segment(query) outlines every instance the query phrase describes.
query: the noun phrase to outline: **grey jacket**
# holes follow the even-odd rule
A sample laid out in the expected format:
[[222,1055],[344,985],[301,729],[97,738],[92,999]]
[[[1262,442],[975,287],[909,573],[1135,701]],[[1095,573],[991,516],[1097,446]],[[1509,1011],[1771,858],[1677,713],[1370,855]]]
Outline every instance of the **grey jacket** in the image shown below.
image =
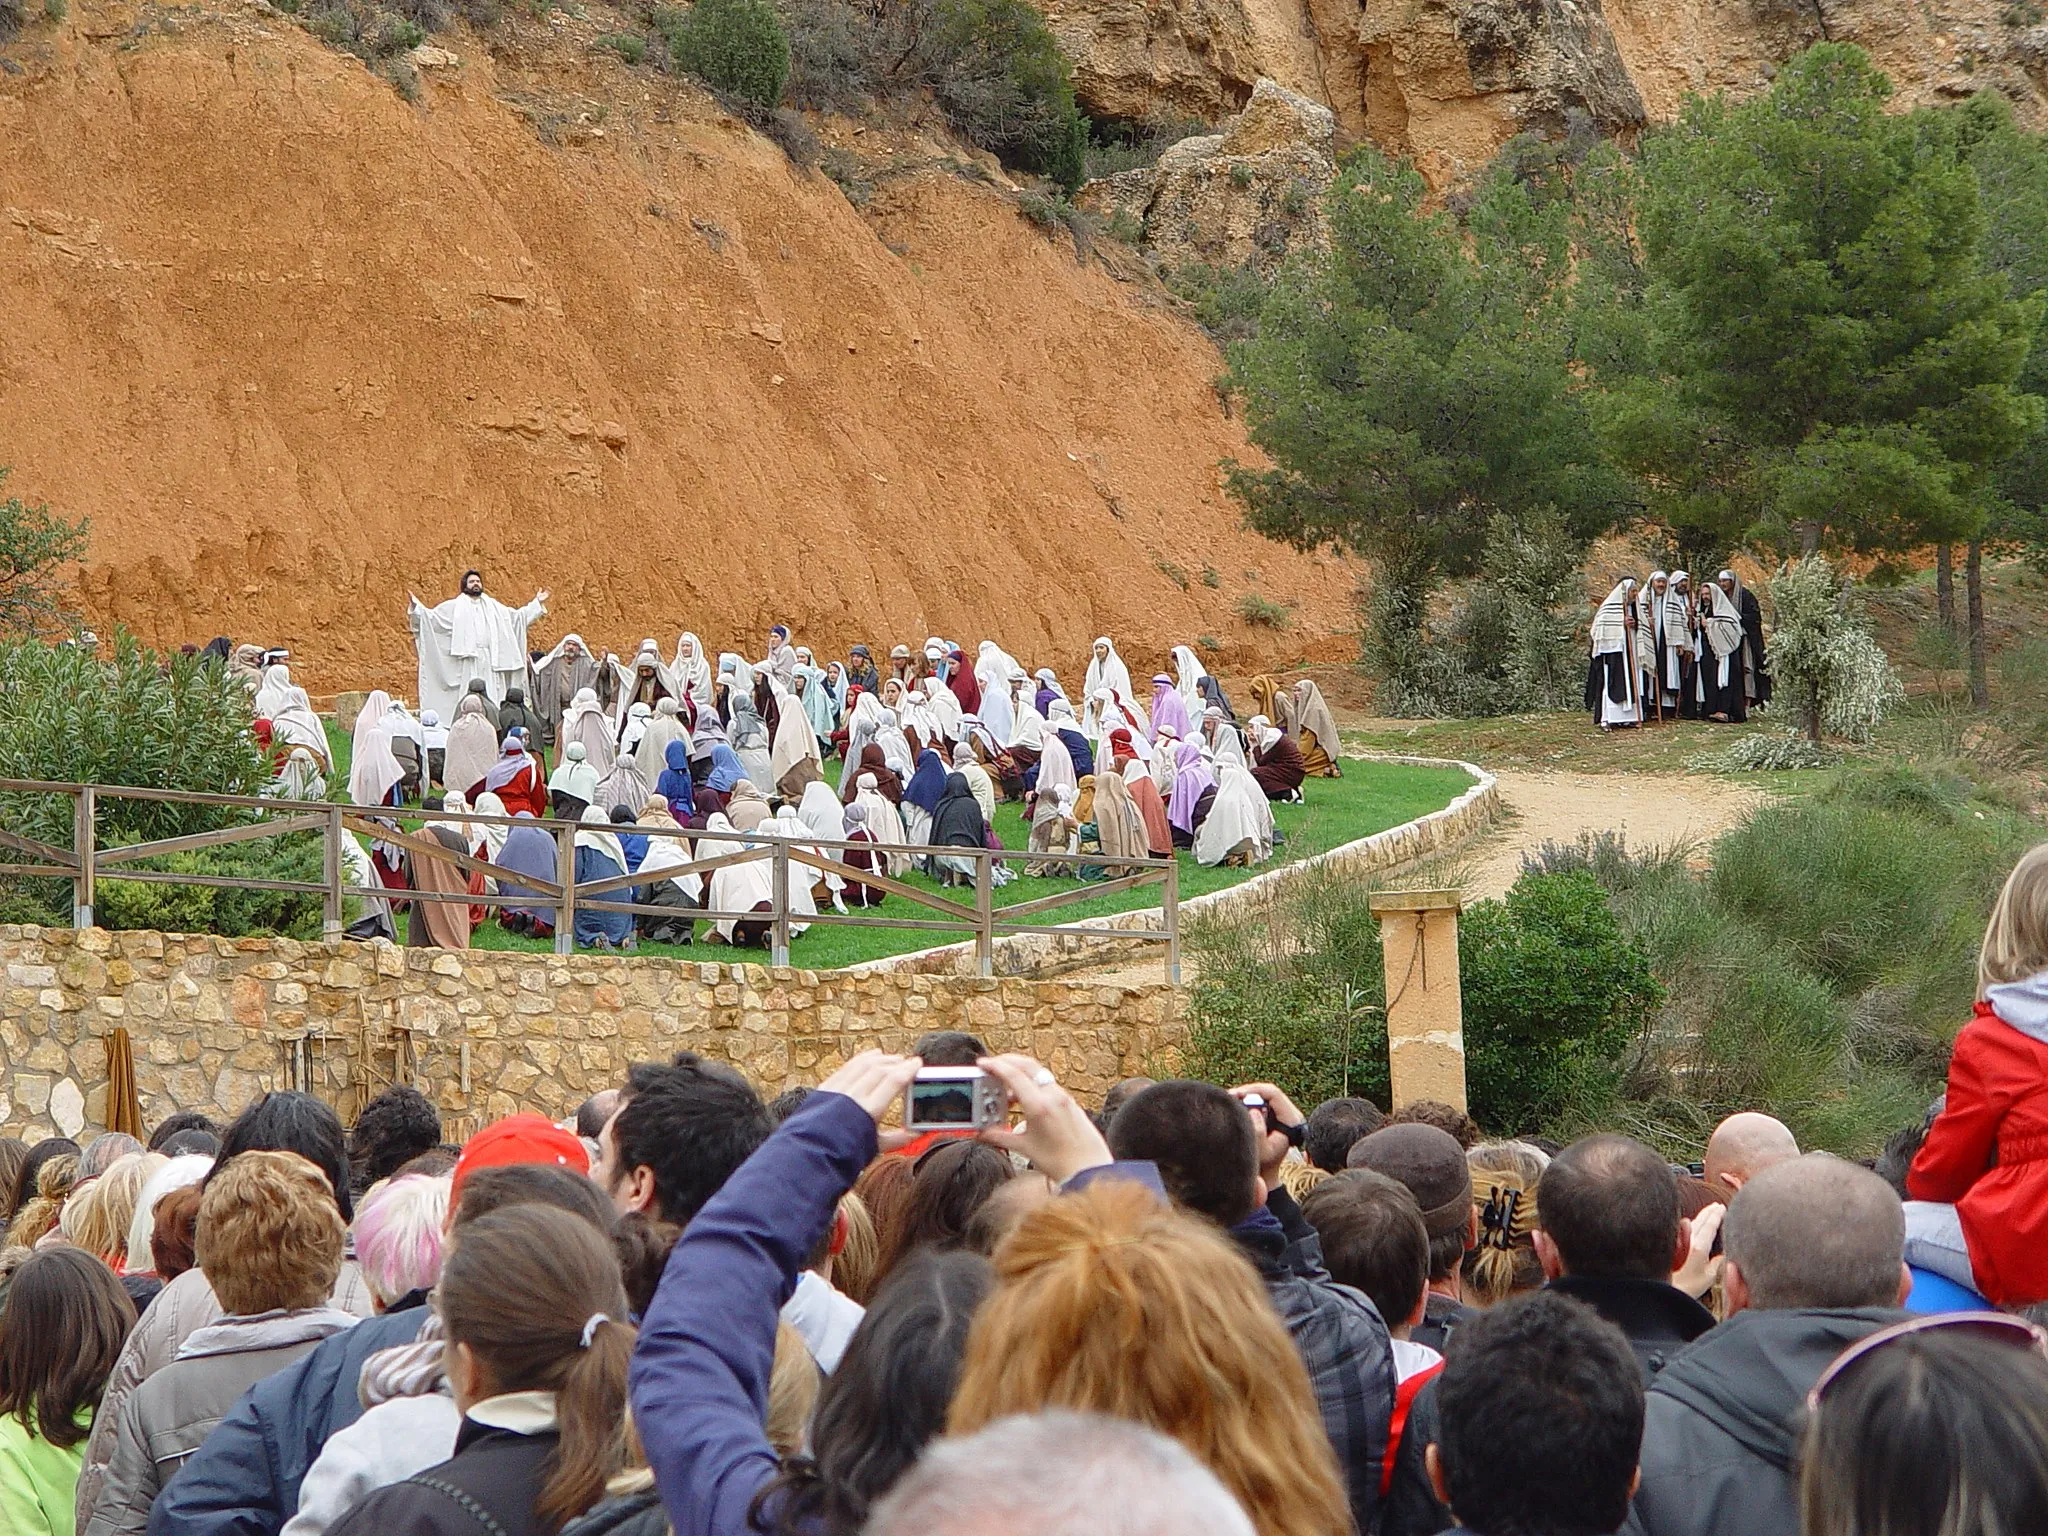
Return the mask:
[[[96,1509],[128,1397],[144,1382],[173,1361],[188,1338],[198,1330],[221,1319],[223,1312],[203,1271],[195,1267],[176,1277],[158,1294],[125,1342],[97,1409],[79,1480],[75,1505],[77,1529],[84,1532]],[[375,1311],[368,1288],[354,1260],[345,1260],[329,1303],[362,1319]]]
[[1805,1396],[1824,1369],[1851,1343],[1907,1315],[1887,1309],[1802,1309],[1740,1312],[1702,1336],[1661,1371],[1647,1393],[1640,1486],[1623,1532],[1628,1536],[1798,1536],[1801,1528],[1794,1457]]
[[156,1494],[249,1387],[313,1349],[320,1341],[356,1323],[352,1314],[326,1307],[225,1318],[193,1331],[173,1361],[132,1391],[122,1407],[111,1458],[84,1536],[144,1536]]

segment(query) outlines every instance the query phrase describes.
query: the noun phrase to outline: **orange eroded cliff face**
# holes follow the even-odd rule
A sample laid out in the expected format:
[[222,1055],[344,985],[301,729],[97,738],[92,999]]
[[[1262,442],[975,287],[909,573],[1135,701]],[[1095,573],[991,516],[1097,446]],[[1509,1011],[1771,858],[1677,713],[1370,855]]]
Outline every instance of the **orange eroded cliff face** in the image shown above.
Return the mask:
[[[461,60],[430,68],[419,105],[260,5],[201,10],[85,0],[59,28],[39,26],[0,52],[20,67],[0,80],[0,449],[12,491],[94,521],[84,588],[88,617],[168,645],[221,632],[289,645],[314,690],[411,682],[406,591],[437,602],[473,562],[508,601],[554,589],[537,641],[573,628],[616,648],[688,629],[752,653],[777,618],[817,645],[993,637],[1018,656],[1075,670],[1092,635],[1108,630],[1147,673],[1173,643],[1207,635],[1239,666],[1302,651],[1346,654],[1354,573],[1343,561],[1298,556],[1243,532],[1216,465],[1251,450],[1210,386],[1223,365],[1212,344],[1143,287],[1121,284],[1022,220],[1006,197],[937,168],[888,180],[864,220],[837,188],[674,84],[591,54],[585,40],[448,39]],[[1248,627],[1235,606],[1246,591],[1299,605],[1288,632]]]

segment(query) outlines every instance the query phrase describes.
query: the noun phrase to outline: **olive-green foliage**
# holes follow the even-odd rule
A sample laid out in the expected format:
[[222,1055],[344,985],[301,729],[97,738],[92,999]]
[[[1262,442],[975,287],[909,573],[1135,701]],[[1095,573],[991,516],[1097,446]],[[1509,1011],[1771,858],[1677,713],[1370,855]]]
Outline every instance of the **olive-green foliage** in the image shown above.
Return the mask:
[[1219,343],[1249,339],[1257,334],[1259,320],[1270,286],[1253,266],[1225,267],[1202,263],[1190,263],[1161,271],[1161,276],[1171,291],[1194,307],[1196,321]]
[[[66,628],[73,619],[58,572],[62,566],[82,558],[88,539],[88,521],[69,522],[52,514],[47,505],[29,505],[17,496],[0,497],[0,635],[45,634]],[[0,489],[10,471],[0,465]]]
[[[253,707],[248,689],[219,666],[189,655],[158,656],[124,631],[117,634],[107,658],[86,647],[29,640],[0,643],[0,778],[254,795],[268,782],[268,769],[251,733]],[[102,797],[95,820],[95,840],[109,846],[216,830],[244,820],[239,811],[146,800]],[[66,796],[24,793],[0,794],[0,828],[58,846],[73,847],[73,802]],[[68,913],[68,892],[52,881],[14,882],[13,897],[39,902],[51,913]]]
[[[95,921],[106,928],[234,935],[278,935],[312,940],[320,935],[324,906],[321,895],[227,887],[168,885],[102,878],[96,888]],[[323,877],[322,838],[316,833],[300,833],[224,847],[194,850],[143,862],[140,867],[172,872],[320,884]]]
[[760,112],[772,110],[780,101],[792,67],[789,41],[775,7],[767,0],[699,0],[689,8],[665,7],[656,13],[656,23],[664,38],[672,66]]
[[1013,166],[1044,175],[1070,192],[1084,179],[1089,129],[1075,102],[1070,69],[1039,12],[1025,0],[887,0],[872,6],[845,0],[781,0],[792,49],[790,96],[797,106],[845,110],[877,98],[928,91],[960,134]]
[[1917,1120],[1941,1086],[1949,1040],[1970,1014],[1976,949],[1996,891],[2021,851],[2040,836],[2039,826],[1980,796],[1969,782],[1901,767],[1844,769],[1813,794],[1773,803],[1716,842],[1705,876],[1674,856],[1593,861],[1625,929],[1643,945],[1669,996],[1647,1047],[1634,1062],[1625,1095],[1605,1118],[1676,1151],[1699,1145],[1720,1116],[1744,1108],[1765,1109],[1790,1123],[1803,1143],[1857,1156],[1874,1152],[1888,1133]]
[[[1482,902],[1465,913],[1459,943],[1472,1112],[1490,1130],[1510,1135],[1604,1106],[1616,1091],[1624,1049],[1640,1034],[1662,995],[1639,948],[1619,930],[1604,890],[1589,873],[1526,874],[1504,902]],[[1388,1081],[1381,942],[1366,883],[1324,875],[1306,877],[1278,913],[1199,926],[1193,937],[1201,972],[1188,1058],[1190,1072],[1219,1081],[1271,1080],[1307,1105],[1347,1091],[1387,1102]]]
[[1821,44],[1786,62],[1768,92],[1741,103],[1699,99],[1645,145],[1640,231],[1655,338],[1640,369],[1604,368],[1606,441],[1648,488],[1652,510],[1682,548],[1727,547],[1751,537],[1882,550],[1966,537],[1983,525],[1991,470],[2042,427],[2042,401],[2016,386],[2042,312],[2039,301],[2012,297],[2004,275],[1986,271],[1980,249],[1986,223],[1967,149],[1976,119],[1953,110],[1884,111],[1891,84],[1854,45]]
[[1249,434],[1273,461],[1272,469],[1229,464],[1229,484],[1254,530],[1304,549],[1335,544],[1374,563],[1367,667],[1381,677],[1397,675],[1420,655],[1431,593],[1446,579],[1474,575],[1496,523],[1523,530],[1540,520],[1582,548],[1626,511],[1627,487],[1603,459],[1573,367],[1570,276],[1571,222],[1563,205],[1542,203],[1511,173],[1489,177],[1460,220],[1424,209],[1425,185],[1415,169],[1363,148],[1347,158],[1328,199],[1330,246],[1283,266],[1262,310],[1256,336],[1230,346],[1228,385],[1242,400]]

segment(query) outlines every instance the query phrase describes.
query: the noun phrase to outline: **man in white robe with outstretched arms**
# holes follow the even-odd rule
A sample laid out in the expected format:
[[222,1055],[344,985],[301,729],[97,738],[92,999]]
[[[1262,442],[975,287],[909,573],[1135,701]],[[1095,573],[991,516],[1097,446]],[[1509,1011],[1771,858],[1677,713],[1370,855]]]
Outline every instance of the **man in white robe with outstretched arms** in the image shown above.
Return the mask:
[[529,661],[526,640],[528,628],[544,614],[548,591],[542,588],[527,605],[515,610],[485,593],[482,573],[473,569],[464,573],[459,594],[430,609],[409,593],[409,625],[417,643],[420,707],[435,709],[444,720],[452,719],[456,705],[472,680],[483,679],[492,703],[503,702],[507,688],[524,686]]

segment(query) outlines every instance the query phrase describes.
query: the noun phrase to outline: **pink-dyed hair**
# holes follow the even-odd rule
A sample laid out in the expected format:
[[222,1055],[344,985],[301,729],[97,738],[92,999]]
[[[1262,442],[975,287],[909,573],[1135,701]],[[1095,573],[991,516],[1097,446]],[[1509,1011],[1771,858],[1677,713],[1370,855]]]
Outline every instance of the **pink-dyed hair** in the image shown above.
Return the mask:
[[443,1256],[443,1228],[448,1209],[450,1180],[411,1174],[392,1181],[366,1199],[357,1212],[354,1227],[356,1258],[366,1281],[381,1304],[388,1305],[413,1290],[433,1287],[439,1279]]

